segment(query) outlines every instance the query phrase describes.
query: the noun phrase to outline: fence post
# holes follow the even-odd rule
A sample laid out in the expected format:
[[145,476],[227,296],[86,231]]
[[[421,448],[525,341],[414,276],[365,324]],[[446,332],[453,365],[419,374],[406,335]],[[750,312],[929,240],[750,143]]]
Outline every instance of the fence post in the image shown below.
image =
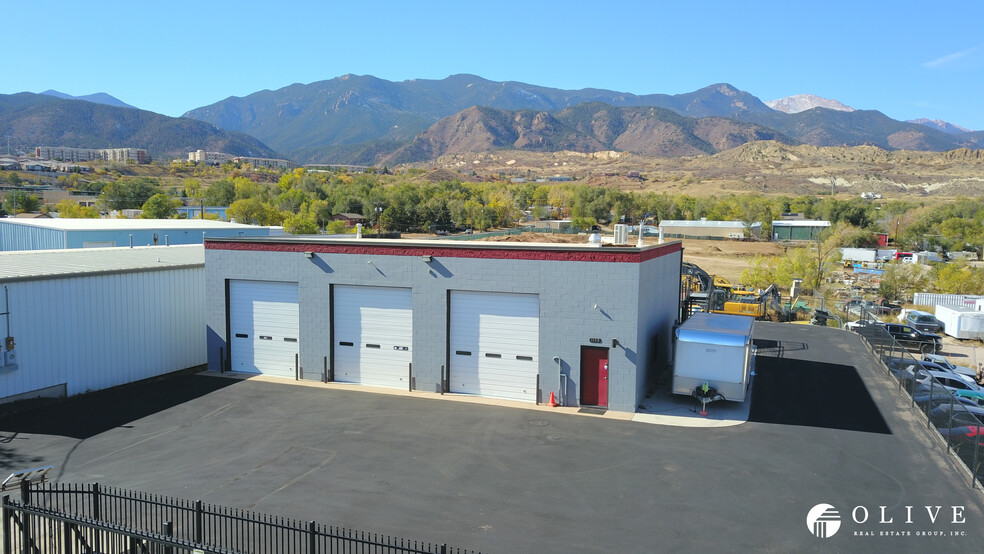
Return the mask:
[[[164,536],[168,538],[173,538],[173,531],[172,522],[166,520],[163,524],[162,529]],[[173,550],[172,546],[169,542],[164,549],[164,554],[173,554]]]
[[22,480],[20,483],[21,500],[23,504],[27,505],[31,505],[31,491],[30,487],[31,483],[29,480]]
[[448,544],[444,543],[440,545],[440,554],[446,554],[447,552],[447,545]]
[[30,553],[30,548],[33,543],[31,535],[31,524],[32,520],[31,515],[23,511],[21,513],[21,545],[22,551],[26,554]]
[[72,554],[72,536],[71,538],[72,525],[68,521],[64,521],[62,530],[63,534],[63,549],[65,554]]
[[195,532],[194,536],[197,543],[203,543],[203,529],[204,523],[203,504],[201,500],[197,500],[195,503]]
[[[101,501],[100,486],[98,483],[94,483],[92,489],[92,516],[94,520],[101,522]],[[101,553],[101,542],[102,532],[96,531],[94,534],[94,550]]]
[[[973,465],[971,469],[972,477],[971,483],[972,489],[976,488],[977,477],[978,467],[978,454],[980,447],[980,437],[975,437],[974,453],[973,460]],[[5,518],[5,527],[7,524]],[[6,526],[5,531],[6,533]]]
[[317,550],[317,533],[316,524],[314,520],[308,521],[308,554],[316,554]]
[[3,554],[12,554],[11,524],[10,520],[13,516],[12,511],[9,505],[10,501],[9,495],[4,495],[2,499],[2,513],[0,513],[0,517],[2,517],[3,543]]

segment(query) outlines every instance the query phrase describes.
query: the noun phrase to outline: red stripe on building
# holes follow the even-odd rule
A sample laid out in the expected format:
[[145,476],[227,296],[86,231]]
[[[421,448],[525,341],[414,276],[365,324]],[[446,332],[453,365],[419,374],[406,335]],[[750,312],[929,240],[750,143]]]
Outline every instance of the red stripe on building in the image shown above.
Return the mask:
[[224,241],[220,239],[206,239],[205,248],[211,250],[255,251],[260,252],[286,252],[326,254],[406,256],[420,256],[427,255],[437,257],[462,258],[560,261],[638,263],[682,251],[682,243],[674,242],[647,249],[629,251],[616,248],[576,249],[567,250],[520,248],[476,248],[428,247],[417,244],[405,246],[379,245],[354,245],[350,244],[242,241]]

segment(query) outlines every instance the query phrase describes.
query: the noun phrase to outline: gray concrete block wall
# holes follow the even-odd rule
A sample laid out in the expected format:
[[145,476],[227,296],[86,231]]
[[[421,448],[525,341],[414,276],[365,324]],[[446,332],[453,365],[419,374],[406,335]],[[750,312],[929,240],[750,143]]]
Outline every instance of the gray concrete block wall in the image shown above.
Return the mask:
[[[560,372],[569,376],[568,403],[576,405],[580,395],[580,346],[611,346],[611,339],[617,338],[620,346],[609,350],[609,405],[612,410],[633,411],[645,394],[645,376],[650,337],[654,331],[668,334],[676,315],[676,305],[669,307],[669,315],[646,317],[639,307],[665,307],[679,290],[650,291],[640,297],[640,281],[650,274],[679,278],[679,252],[642,263],[495,259],[436,256],[428,264],[419,256],[316,253],[310,260],[301,252],[244,251],[207,248],[206,255],[207,320],[209,329],[209,369],[219,369],[219,347],[229,356],[225,341],[225,281],[239,279],[298,282],[301,328],[299,340],[300,360],[306,378],[320,380],[325,358],[331,359],[329,287],[334,284],[412,288],[413,300],[413,371],[417,390],[440,391],[443,367],[447,368],[449,291],[473,291],[538,294],[540,307],[539,366],[542,400],[547,401],[550,391],[560,392]],[[590,344],[589,338],[602,339],[602,344]],[[560,368],[552,359],[555,355],[561,359]]]

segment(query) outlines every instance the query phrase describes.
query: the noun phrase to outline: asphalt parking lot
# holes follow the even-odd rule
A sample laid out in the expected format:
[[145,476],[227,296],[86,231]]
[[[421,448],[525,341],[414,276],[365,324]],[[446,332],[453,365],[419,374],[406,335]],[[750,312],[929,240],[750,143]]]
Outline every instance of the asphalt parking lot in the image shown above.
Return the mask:
[[[309,386],[206,375],[186,375],[89,395],[0,420],[0,470],[11,471],[53,463],[57,481],[107,484],[489,552],[818,551],[922,551],[947,548],[975,551],[984,537],[984,505],[964,474],[942,454],[936,440],[901,398],[855,334],[800,325],[762,324],[756,327],[760,355],[748,423],[722,428],[677,427],[574,414],[572,410],[551,411],[449,401],[438,397],[377,394],[354,388]],[[836,507],[842,520],[839,532],[828,538],[815,538],[807,524],[808,512],[822,502]],[[952,506],[957,506],[965,523],[953,523]]]

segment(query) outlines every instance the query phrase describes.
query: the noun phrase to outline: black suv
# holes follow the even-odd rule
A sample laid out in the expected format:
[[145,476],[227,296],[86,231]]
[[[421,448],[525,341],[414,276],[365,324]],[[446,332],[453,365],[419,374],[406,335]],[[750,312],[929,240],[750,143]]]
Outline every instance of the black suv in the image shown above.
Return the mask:
[[939,353],[942,349],[942,339],[939,335],[924,333],[908,325],[888,323],[885,327],[889,334],[905,348],[917,350],[923,353]]

